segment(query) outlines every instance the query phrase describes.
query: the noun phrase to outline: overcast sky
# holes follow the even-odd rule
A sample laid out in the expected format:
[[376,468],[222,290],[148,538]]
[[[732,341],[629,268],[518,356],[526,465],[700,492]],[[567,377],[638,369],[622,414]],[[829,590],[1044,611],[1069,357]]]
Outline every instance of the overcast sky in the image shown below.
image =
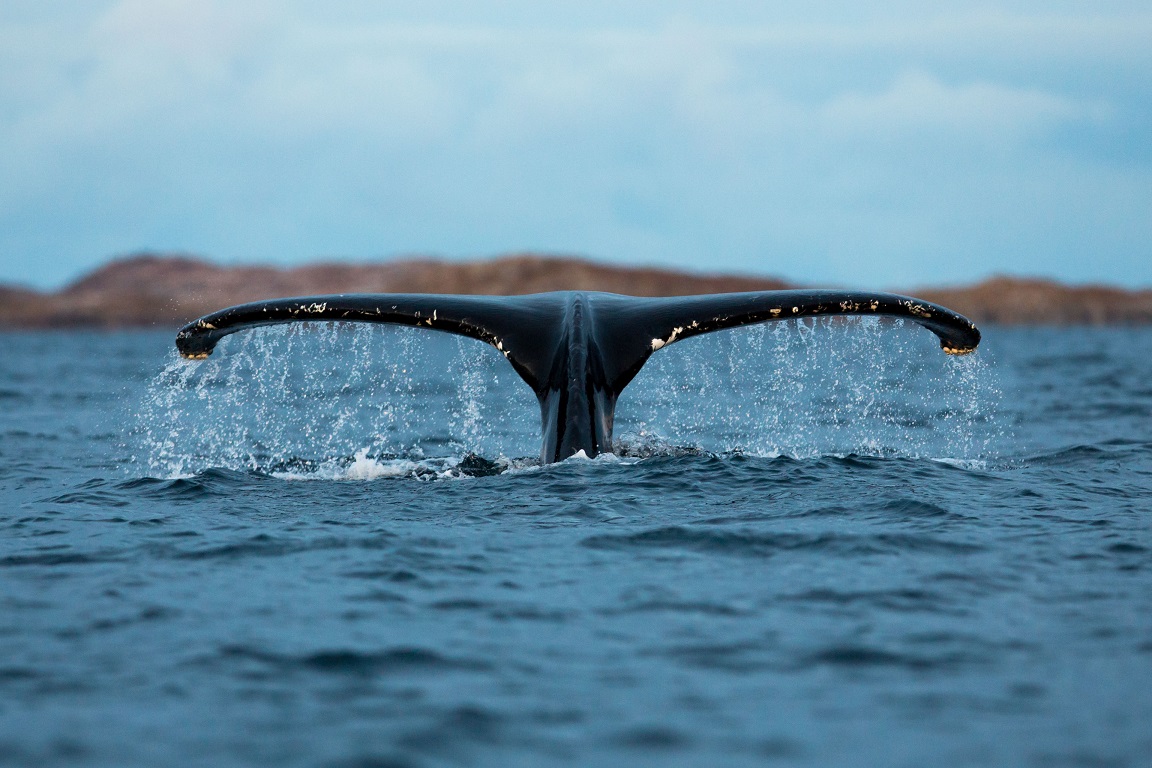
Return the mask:
[[802,9],[766,9],[762,2],[584,0],[564,10],[538,0],[292,3],[181,0],[75,1],[5,0],[0,7],[0,281],[55,287],[113,256],[143,250],[191,252],[223,262],[298,263],[319,258],[375,259],[414,254],[467,258],[526,250],[585,255],[609,262],[778,275],[802,282],[876,288],[967,282],[998,272],[1152,286],[1152,11],[1146,2],[807,2]]

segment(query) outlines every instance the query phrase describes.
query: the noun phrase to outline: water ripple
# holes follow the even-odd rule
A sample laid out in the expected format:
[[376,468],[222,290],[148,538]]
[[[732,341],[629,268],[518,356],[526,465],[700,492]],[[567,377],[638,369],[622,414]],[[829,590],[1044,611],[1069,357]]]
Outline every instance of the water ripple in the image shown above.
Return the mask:
[[912,551],[957,554],[969,554],[982,551],[982,546],[971,543],[910,534],[888,533],[870,535],[828,532],[820,533],[767,533],[708,528],[692,528],[681,526],[664,526],[626,534],[601,534],[585,538],[581,543],[586,547],[608,550],[623,550],[676,548],[705,552],[754,557],[767,557],[781,552],[800,551],[846,555],[895,554]]

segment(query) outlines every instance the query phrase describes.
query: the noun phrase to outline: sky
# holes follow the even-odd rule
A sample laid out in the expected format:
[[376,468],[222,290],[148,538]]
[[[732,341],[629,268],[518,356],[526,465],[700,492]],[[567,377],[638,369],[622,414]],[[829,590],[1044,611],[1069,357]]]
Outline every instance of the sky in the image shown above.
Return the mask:
[[210,0],[5,0],[0,7],[0,281],[54,289],[115,256],[144,251],[192,253],[223,263],[297,264],[322,259],[365,261],[420,255],[465,259],[528,251],[585,256],[609,263],[779,276],[802,283],[879,289],[968,283],[998,273],[1152,287],[1152,7],[1146,2],[836,2],[777,3],[664,0],[351,2],[214,2]]

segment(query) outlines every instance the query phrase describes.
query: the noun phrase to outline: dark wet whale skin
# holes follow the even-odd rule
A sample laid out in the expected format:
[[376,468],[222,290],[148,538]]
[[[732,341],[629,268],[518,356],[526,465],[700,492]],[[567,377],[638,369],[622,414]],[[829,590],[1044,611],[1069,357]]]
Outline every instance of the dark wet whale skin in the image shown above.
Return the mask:
[[582,452],[590,458],[611,449],[616,399],[656,350],[685,338],[722,329],[773,321],[825,315],[874,315],[910,319],[937,334],[944,352],[963,355],[976,349],[981,334],[969,320],[941,306],[897,294],[819,290],[798,290],[651,298],[573,291],[517,296],[469,296],[409,294],[348,294],[278,299],[226,308],[186,325],[177,336],[176,345],[182,355],[193,360],[209,356],[221,337],[248,328],[302,321],[348,321],[399,324],[433,329],[479,339],[497,347],[536,394],[541,410],[542,438],[541,461],[549,464]]

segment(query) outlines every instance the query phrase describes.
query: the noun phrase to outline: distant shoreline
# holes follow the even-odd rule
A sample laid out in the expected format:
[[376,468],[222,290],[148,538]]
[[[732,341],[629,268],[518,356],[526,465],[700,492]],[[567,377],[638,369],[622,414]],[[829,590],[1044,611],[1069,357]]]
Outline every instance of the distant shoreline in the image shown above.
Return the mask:
[[[111,261],[60,290],[48,293],[0,284],[0,330],[31,329],[164,327],[173,329],[201,315],[229,305],[268,298],[314,294],[377,292],[422,293],[524,294],[560,290],[587,290],[653,296],[783,289],[797,286],[781,279],[721,274],[699,274],[649,267],[616,267],[578,258],[524,254],[464,262],[417,259],[386,261],[372,264],[328,262],[290,268],[259,266],[221,266],[202,259],[182,255],[142,254]],[[970,286],[895,290],[948,306],[976,322],[1021,325],[1152,325],[1152,290],[1131,290],[1101,285],[1071,286],[1048,280],[995,277]]]

